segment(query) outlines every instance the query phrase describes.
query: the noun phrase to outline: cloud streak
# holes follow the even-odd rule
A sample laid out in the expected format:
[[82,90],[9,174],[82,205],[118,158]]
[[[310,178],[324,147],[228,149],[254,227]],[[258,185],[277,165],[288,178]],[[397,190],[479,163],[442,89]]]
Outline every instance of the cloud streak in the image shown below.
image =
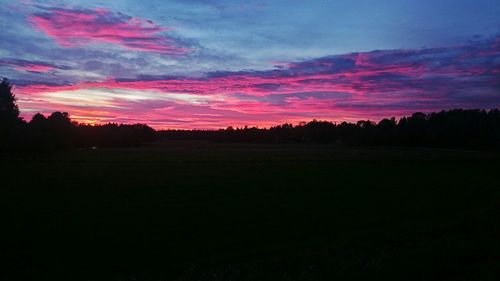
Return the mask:
[[55,65],[43,62],[38,61],[34,61],[14,59],[2,59],[4,60],[0,60],[0,67],[9,67],[19,71],[24,71],[41,73],[48,72],[52,70],[61,68]]
[[114,13],[106,8],[90,9],[73,9],[51,8],[43,12],[35,14],[29,17],[29,20],[35,28],[53,39],[61,46],[67,48],[82,46],[98,43],[109,43],[118,45],[126,49],[138,51],[153,52],[168,55],[185,55],[190,51],[187,47],[181,46],[180,42],[164,34],[165,31],[173,30],[172,28],[162,27],[155,24],[151,21],[127,16],[120,13]]

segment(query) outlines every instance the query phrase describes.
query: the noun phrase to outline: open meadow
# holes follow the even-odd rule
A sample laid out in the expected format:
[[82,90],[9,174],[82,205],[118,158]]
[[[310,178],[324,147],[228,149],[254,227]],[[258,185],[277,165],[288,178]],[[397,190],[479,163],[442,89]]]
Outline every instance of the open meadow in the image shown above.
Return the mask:
[[86,149],[46,154],[3,156],[0,163],[1,242],[2,280],[363,280],[497,280],[500,273],[500,151],[470,151],[412,148],[367,148],[326,145],[216,143],[188,141],[171,141],[136,148]]

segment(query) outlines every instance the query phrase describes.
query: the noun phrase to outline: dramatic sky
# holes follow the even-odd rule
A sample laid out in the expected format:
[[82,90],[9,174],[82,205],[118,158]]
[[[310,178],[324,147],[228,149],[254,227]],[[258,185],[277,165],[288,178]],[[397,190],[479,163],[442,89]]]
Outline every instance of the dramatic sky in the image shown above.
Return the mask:
[[386,117],[407,115],[417,111],[425,112],[456,108],[500,108],[500,0],[280,0],[274,1],[204,0],[134,0],[122,1],[88,0],[60,1],[0,0],[0,76],[9,78],[13,83],[22,115],[28,121],[35,112],[67,111],[75,121],[94,123],[112,122],[133,123],[146,123],[156,128],[219,128],[229,126],[267,126],[313,120],[354,121],[361,119],[379,120]]

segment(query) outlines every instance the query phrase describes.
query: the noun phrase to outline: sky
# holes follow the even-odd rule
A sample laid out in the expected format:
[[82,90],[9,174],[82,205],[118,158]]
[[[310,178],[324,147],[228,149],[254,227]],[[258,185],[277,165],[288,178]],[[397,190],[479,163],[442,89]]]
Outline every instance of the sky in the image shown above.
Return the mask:
[[500,108],[500,0],[340,0],[282,1],[196,0],[100,1],[90,0],[60,1],[0,0],[0,77],[7,77],[14,85],[14,90],[23,118],[29,121],[35,113],[68,112],[73,120],[86,123],[146,123],[155,128],[190,129],[209,129],[250,126],[267,127],[285,123],[297,123],[314,119],[337,121],[378,120],[389,117],[399,117],[419,111],[428,112],[457,108],[478,108],[487,109]]

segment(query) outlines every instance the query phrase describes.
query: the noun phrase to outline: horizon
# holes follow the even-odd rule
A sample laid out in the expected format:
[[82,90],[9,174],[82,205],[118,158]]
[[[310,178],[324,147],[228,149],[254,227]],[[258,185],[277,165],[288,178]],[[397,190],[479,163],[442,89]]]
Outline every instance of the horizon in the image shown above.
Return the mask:
[[[300,127],[315,122],[323,122],[330,123],[336,126],[338,126],[343,123],[352,124],[357,124],[360,122],[371,122],[376,125],[385,120],[395,120],[396,124],[400,123],[401,119],[406,118],[411,118],[415,114],[422,113],[429,117],[433,114],[450,113],[454,111],[477,111],[489,113],[493,111],[499,111],[499,108],[482,109],[476,108],[465,109],[461,108],[454,108],[456,109],[424,112],[420,111],[398,117],[393,116],[382,118],[378,120],[365,119],[361,119],[350,121],[343,120],[339,121],[333,120],[313,119],[309,120],[304,120],[297,123],[284,123],[267,126],[255,126],[245,125],[240,127],[230,125],[226,127],[214,128],[167,128],[156,128],[146,123],[129,123],[107,122],[103,123],[89,122],[79,122],[71,118],[71,114],[67,112],[56,111],[45,115],[41,113],[35,113],[35,115],[42,114],[44,118],[48,118],[53,113],[62,113],[66,114],[71,122],[76,122],[76,125],[96,126],[111,125],[145,125],[157,131],[215,131],[226,130],[230,128],[235,130],[252,129],[267,130],[285,125],[290,125],[293,127]],[[29,123],[31,119],[26,121],[21,115],[20,118],[23,122]]]
[[13,84],[22,117],[28,121],[37,112],[47,115],[55,111],[67,111],[75,122],[92,124],[113,123],[144,123],[156,129],[217,129],[229,127],[253,127],[266,128],[286,123],[296,124],[314,119],[339,122],[374,121],[394,117],[398,119],[416,112],[427,113],[453,109],[487,109],[500,108],[500,17],[500,2],[490,0],[436,1],[382,1],[375,6],[367,1],[336,1],[307,4],[299,2],[223,1],[152,1],[140,4],[132,1],[66,1],[58,2],[5,0],[0,10],[5,26],[0,43],[0,77],[8,77]]

